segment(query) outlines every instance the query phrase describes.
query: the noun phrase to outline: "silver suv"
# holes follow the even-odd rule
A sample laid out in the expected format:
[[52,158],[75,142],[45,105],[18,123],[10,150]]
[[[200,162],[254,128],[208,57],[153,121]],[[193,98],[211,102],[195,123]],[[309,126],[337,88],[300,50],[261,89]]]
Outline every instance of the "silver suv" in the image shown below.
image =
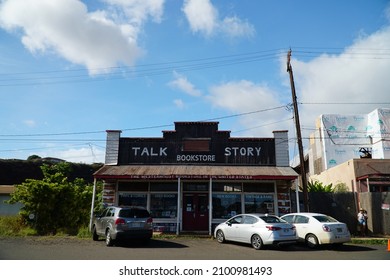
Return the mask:
[[144,241],[149,241],[153,234],[153,221],[151,215],[145,208],[137,207],[118,207],[110,206],[104,210],[101,214],[96,215],[93,221],[92,228],[92,232],[93,240],[97,241],[101,237],[105,237],[106,246],[113,246],[117,240],[140,239]]

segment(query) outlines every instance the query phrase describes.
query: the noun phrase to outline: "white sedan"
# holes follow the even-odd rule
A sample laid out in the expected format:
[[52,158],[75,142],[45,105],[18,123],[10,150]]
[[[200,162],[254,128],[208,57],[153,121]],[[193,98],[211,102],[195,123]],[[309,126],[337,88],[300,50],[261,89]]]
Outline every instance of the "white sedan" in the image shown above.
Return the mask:
[[235,216],[220,224],[214,229],[214,236],[220,244],[226,241],[233,241],[251,244],[253,248],[259,250],[265,245],[288,243],[296,243],[298,239],[295,228],[296,227],[273,215],[263,214],[241,214]]
[[316,213],[308,213],[292,213],[281,216],[282,219],[290,223],[295,225],[298,236],[301,242],[305,242],[308,247],[313,248],[317,247],[322,244],[335,244],[340,245],[346,242],[351,242],[351,236],[347,226],[345,223],[340,222],[332,217],[324,214]]

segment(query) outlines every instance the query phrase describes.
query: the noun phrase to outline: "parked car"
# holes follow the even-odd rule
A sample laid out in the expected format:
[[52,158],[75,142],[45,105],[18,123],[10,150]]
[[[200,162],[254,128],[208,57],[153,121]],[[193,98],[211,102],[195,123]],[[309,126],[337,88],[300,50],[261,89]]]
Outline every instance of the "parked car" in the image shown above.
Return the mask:
[[346,224],[341,222],[330,216],[324,214],[318,213],[289,213],[280,217],[284,220],[295,225],[298,236],[300,242],[305,242],[308,247],[313,248],[317,247],[322,244],[333,244],[340,245],[351,240],[350,232]]
[[259,250],[265,245],[295,243],[297,240],[297,236],[295,226],[292,225],[274,215],[262,214],[241,214],[235,216],[220,224],[214,229],[214,236],[220,244],[226,241],[233,241],[251,244],[253,248]]
[[93,240],[97,240],[101,237],[105,237],[106,246],[112,246],[117,240],[139,239],[143,241],[149,241],[153,234],[153,221],[151,215],[145,208],[137,207],[107,207],[102,213],[95,216],[92,226],[92,232]]

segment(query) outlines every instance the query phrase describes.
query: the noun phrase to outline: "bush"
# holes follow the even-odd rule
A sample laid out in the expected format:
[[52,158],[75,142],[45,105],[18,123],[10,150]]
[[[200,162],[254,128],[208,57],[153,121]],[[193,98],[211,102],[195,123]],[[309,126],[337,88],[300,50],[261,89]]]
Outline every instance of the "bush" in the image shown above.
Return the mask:
[[[37,230],[38,233],[44,235],[55,235],[60,232],[64,234],[72,235],[76,235],[81,227],[86,226],[89,222],[93,186],[89,184],[83,179],[77,178],[69,182],[68,177],[71,172],[71,167],[69,163],[60,163],[53,165],[42,165],[41,167],[44,177],[42,180],[28,179],[23,183],[15,186],[15,191],[11,194],[11,198],[7,203],[14,203],[18,202],[24,204],[19,213],[25,223],[28,223]],[[30,214],[34,214],[34,220],[29,219]],[[101,196],[97,195],[97,201],[101,201]]]

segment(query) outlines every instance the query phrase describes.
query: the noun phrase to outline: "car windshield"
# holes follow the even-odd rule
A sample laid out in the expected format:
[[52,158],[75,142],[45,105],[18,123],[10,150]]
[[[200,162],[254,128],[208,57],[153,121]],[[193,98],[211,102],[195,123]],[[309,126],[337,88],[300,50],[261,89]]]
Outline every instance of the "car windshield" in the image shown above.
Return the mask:
[[322,223],[331,222],[338,222],[337,220],[329,216],[325,216],[321,215],[322,216],[314,216],[312,217],[318,220],[318,221]]
[[141,209],[121,209],[119,213],[119,217],[126,218],[146,218],[150,216],[147,210]]
[[282,220],[275,216],[260,216],[259,218],[266,222],[267,223],[287,223],[283,220]]

